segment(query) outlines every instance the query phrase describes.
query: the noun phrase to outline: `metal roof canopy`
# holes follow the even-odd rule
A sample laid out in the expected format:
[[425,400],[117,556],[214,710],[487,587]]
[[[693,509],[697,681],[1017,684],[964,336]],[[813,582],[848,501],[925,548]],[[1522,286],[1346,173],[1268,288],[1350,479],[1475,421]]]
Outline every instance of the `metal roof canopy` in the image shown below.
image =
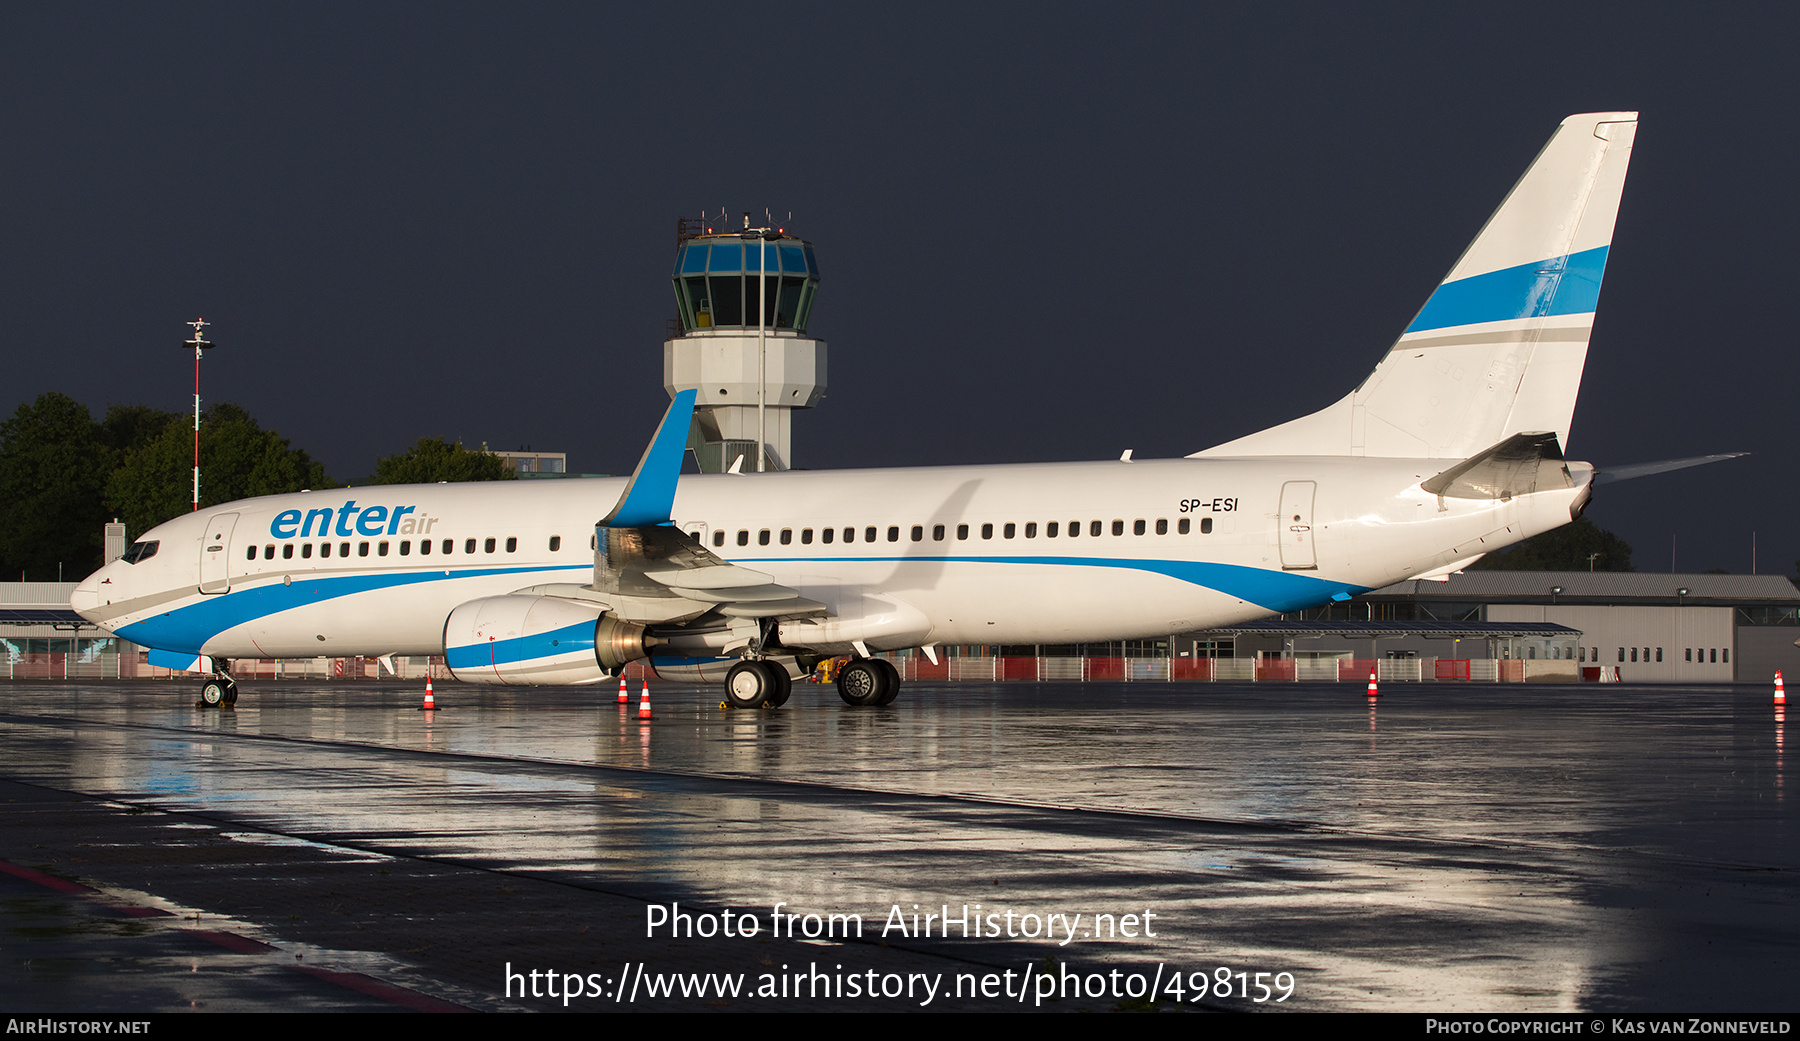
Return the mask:
[[1580,638],[1582,630],[1551,623],[1510,622],[1410,622],[1304,621],[1270,620],[1208,630],[1204,632],[1237,635],[1340,637],[1355,639],[1397,638],[1415,636],[1430,639],[1486,639],[1563,637]]
[[1800,591],[1790,579],[1777,575],[1744,575],[1602,572],[1469,571],[1450,575],[1448,581],[1408,580],[1360,595],[1356,600],[1368,602],[1436,600],[1567,605],[1717,606],[1800,605]]

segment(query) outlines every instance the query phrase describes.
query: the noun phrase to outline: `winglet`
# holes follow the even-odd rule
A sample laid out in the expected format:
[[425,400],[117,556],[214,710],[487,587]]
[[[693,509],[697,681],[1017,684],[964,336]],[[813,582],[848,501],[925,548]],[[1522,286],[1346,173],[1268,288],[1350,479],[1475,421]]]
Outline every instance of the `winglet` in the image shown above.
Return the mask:
[[677,393],[616,506],[598,525],[608,527],[642,527],[671,524],[672,507],[697,395],[697,390],[689,389]]

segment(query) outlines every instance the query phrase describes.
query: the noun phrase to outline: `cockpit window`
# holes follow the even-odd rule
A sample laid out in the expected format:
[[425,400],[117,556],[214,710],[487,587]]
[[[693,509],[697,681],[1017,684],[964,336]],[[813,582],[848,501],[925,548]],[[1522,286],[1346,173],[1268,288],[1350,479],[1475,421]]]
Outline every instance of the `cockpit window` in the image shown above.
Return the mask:
[[156,554],[159,547],[159,541],[140,541],[132,544],[120,559],[129,564],[134,564],[148,559]]

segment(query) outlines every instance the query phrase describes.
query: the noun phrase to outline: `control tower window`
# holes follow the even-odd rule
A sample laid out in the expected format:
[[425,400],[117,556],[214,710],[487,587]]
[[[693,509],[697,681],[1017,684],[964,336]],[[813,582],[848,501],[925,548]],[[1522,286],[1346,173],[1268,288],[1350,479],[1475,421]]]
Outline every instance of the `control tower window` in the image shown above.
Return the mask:
[[737,275],[720,276],[714,275],[710,280],[713,323],[717,326],[743,326],[742,288],[743,278]]

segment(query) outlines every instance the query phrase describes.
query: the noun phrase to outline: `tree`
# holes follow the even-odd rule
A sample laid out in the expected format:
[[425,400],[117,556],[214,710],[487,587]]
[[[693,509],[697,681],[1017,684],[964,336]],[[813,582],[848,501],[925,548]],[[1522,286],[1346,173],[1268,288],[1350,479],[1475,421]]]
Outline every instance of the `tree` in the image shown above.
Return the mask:
[[436,437],[422,437],[414,446],[401,453],[381,458],[369,483],[378,485],[501,480],[514,479],[517,475],[505,466],[499,457],[486,452],[467,450],[459,443],[451,443]]
[[[321,465],[273,431],[263,430],[244,408],[223,401],[204,410],[201,426],[201,505],[206,506],[257,496],[334,487]],[[156,437],[124,453],[122,461],[106,483],[106,500],[125,522],[133,536],[192,509],[193,430],[190,416],[175,416],[165,421]]]
[[1627,572],[1635,570],[1631,562],[1632,546],[1612,533],[1599,528],[1586,518],[1580,518],[1569,524],[1528,539],[1512,547],[1486,556],[1472,566],[1469,570],[1509,570],[1584,571],[1592,569],[1596,571]]
[[100,430],[85,406],[63,394],[48,392],[29,405],[21,405],[12,418],[0,424],[0,575],[9,579],[22,574],[29,580],[54,580],[59,574],[85,576],[100,565],[103,551],[103,526],[107,518],[100,493],[116,455],[102,440]]

